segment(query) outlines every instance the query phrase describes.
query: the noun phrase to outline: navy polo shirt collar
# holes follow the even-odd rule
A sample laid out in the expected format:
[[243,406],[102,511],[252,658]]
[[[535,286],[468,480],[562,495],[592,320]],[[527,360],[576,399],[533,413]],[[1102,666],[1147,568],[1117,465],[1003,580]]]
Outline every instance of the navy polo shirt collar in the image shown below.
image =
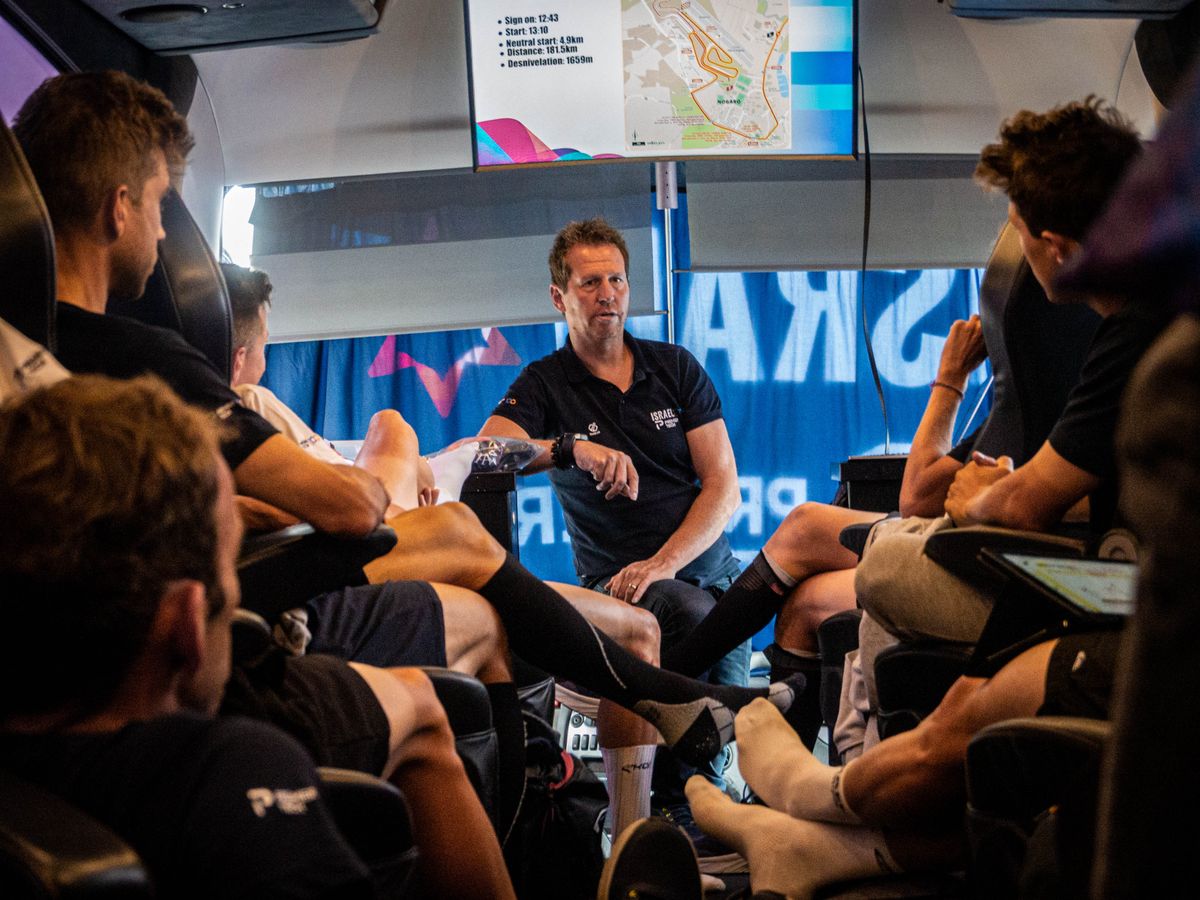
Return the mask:
[[[634,367],[631,387],[646,377],[646,373],[659,368],[658,361],[647,356],[643,351],[641,344],[626,331],[623,336],[624,343],[633,355]],[[567,379],[573,383],[579,383],[594,377],[577,355],[568,336],[560,354]]]

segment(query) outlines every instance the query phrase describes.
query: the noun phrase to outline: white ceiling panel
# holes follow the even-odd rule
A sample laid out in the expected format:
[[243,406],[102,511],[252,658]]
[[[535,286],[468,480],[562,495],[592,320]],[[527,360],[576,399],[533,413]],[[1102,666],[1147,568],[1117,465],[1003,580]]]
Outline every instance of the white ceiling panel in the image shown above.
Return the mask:
[[[216,113],[227,185],[460,168],[471,164],[463,6],[455,0],[394,0],[385,13],[379,35],[345,44],[259,48],[199,54],[195,59]],[[972,154],[995,135],[999,120],[1020,108],[1043,108],[1093,92],[1115,100],[1145,131],[1153,122],[1152,103],[1137,74],[1136,53],[1129,53],[1136,23],[1130,20],[1039,19],[990,21],[957,19],[935,0],[861,0],[860,31],[872,150],[882,154]]]

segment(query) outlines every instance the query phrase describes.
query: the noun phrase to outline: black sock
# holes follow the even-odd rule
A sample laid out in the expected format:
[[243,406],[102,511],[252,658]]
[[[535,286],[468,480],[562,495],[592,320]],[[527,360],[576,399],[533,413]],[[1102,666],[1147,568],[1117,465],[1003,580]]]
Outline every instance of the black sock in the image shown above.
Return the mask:
[[686,761],[697,766],[712,757],[732,736],[732,714],[756,697],[765,696],[785,711],[794,695],[803,691],[803,683],[760,689],[704,684],[645,663],[625,651],[603,633],[593,628],[566,600],[510,557],[479,591],[495,607],[507,631],[511,649],[526,660],[562,678],[569,679],[643,716],[658,728],[667,742]]
[[731,650],[766,626],[781,608],[788,589],[779,579],[761,551],[723,595],[705,618],[679,643],[663,652],[662,668],[694,677],[710,668]]
[[772,681],[783,680],[797,673],[804,674],[807,685],[804,694],[796,699],[791,708],[784,713],[784,717],[796,732],[805,746],[811,751],[815,745],[823,719],[820,698],[821,661],[819,656],[803,656],[792,653],[773,643],[763,651],[771,663],[770,676]]
[[510,681],[485,684],[492,709],[493,725],[497,736],[498,758],[498,790],[497,833],[502,845],[506,843],[513,824],[518,814],[525,787],[525,732],[519,699],[515,685]]

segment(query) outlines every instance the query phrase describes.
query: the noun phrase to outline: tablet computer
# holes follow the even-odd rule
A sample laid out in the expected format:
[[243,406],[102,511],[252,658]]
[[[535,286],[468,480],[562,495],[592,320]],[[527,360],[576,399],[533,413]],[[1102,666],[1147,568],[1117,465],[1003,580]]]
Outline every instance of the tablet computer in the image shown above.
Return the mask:
[[1110,623],[1122,620],[1133,614],[1138,566],[1127,562],[1092,559],[1070,558],[985,549],[981,552],[989,564],[1058,605],[1064,612],[1077,619]]

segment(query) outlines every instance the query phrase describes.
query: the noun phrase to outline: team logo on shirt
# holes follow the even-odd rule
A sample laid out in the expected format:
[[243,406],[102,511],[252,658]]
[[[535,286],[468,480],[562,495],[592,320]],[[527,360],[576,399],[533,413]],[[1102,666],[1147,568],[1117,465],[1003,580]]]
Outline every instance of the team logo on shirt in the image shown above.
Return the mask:
[[319,798],[316,786],[309,786],[298,790],[259,788],[247,789],[246,796],[256,817],[262,818],[266,816],[268,810],[273,808],[286,815],[303,815],[307,813],[308,805]]
[[654,411],[651,411],[650,417],[657,430],[677,428],[679,422],[676,409],[671,408]]
[[593,437],[599,434],[600,429],[596,422],[592,421],[587,427],[588,434]]

